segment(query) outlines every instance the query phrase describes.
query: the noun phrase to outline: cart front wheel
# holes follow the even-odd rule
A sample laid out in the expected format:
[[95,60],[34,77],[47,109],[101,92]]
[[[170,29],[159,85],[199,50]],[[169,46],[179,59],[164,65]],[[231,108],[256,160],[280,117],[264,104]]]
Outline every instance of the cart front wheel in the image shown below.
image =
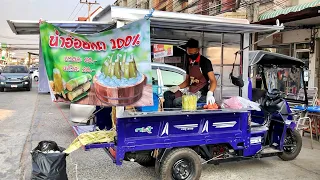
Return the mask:
[[160,179],[163,180],[169,180],[173,179],[178,180],[199,180],[201,175],[201,172],[202,168],[200,159],[197,153],[191,149],[189,148],[183,148],[179,149],[176,149],[171,151],[168,155],[164,157],[163,161],[160,165]]
[[288,130],[284,141],[284,145],[283,152],[277,156],[280,156],[278,157],[285,161],[289,161],[295,159],[299,154],[301,150],[302,146],[302,138],[300,134],[297,130]]

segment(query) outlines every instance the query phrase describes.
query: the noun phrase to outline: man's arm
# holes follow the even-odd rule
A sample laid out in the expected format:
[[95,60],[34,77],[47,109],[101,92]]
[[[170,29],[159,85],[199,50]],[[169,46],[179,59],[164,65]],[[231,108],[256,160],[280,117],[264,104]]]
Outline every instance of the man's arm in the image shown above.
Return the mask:
[[182,89],[188,87],[190,83],[190,79],[188,74],[186,74],[186,78],[184,82],[179,85],[180,88]]
[[206,64],[207,72],[208,72],[207,74],[209,78],[210,83],[210,87],[209,91],[214,92],[216,88],[217,84],[217,83],[213,70],[212,64],[210,60],[208,59],[207,58]]
[[208,76],[210,81],[210,87],[209,91],[214,92],[216,88],[217,84],[217,82],[213,71],[209,71],[211,72],[208,72]]

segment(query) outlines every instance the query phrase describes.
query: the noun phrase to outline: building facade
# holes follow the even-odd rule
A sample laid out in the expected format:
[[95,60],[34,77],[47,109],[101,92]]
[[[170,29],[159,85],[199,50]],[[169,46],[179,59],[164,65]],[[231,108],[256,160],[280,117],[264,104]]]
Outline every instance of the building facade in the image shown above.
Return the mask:
[[259,5],[259,12],[253,23],[269,25],[274,25],[277,19],[283,24],[284,22],[285,30],[274,36],[259,43],[257,47],[259,49],[268,50],[294,57],[304,60],[307,64],[309,69],[305,74],[308,86],[309,87],[318,87],[320,84],[319,73],[320,45],[318,29],[318,24],[320,23],[320,19],[317,14],[320,10],[320,0],[290,0],[286,1],[276,0],[275,1],[267,3],[263,5]]

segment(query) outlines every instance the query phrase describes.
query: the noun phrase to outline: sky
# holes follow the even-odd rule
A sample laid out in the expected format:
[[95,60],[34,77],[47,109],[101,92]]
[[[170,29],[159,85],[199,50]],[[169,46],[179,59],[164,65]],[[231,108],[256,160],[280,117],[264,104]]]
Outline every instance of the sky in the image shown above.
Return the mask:
[[[0,43],[14,44],[38,44],[38,36],[34,35],[35,36],[16,35],[12,32],[6,20],[34,20],[38,21],[41,17],[44,20],[59,21],[76,20],[80,16],[87,16],[88,6],[84,4],[79,4],[79,0],[0,0]],[[100,6],[105,7],[114,2],[116,0],[96,0],[100,5],[95,5],[91,8],[91,12]],[[17,51],[14,52],[16,57],[26,57],[28,51]],[[39,47],[36,45],[26,46],[27,47]],[[37,51],[30,51],[28,52],[33,52],[38,53]],[[87,0],[93,2],[95,0]],[[74,13],[71,15],[72,11]]]

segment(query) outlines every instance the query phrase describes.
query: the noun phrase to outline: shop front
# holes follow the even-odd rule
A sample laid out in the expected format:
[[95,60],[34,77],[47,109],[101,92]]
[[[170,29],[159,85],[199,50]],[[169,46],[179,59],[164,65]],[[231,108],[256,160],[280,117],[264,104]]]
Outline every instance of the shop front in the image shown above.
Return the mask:
[[[285,69],[281,70],[281,72],[273,72],[278,74],[277,82],[273,83],[275,88],[277,88],[284,92],[289,93],[295,94],[300,90],[302,83],[303,79],[309,87],[317,87],[318,83],[316,73],[316,66],[318,60],[319,52],[319,46],[318,41],[312,48],[312,44],[310,43],[311,33],[311,29],[298,29],[300,30],[285,31],[273,36],[273,37],[265,40],[258,44],[258,49],[282,54],[301,59],[301,60],[305,61],[308,68],[304,73],[304,77],[297,76],[293,73]],[[258,78],[256,82],[257,87],[261,87],[261,80]]]
[[294,6],[276,10],[272,10],[259,15],[258,19],[257,24],[271,25],[278,20],[282,23],[284,23],[285,29],[284,31],[258,44],[258,48],[265,49],[298,58],[304,60],[307,64],[309,70],[304,72],[304,76],[295,81],[299,81],[302,79],[307,82],[308,87],[316,87],[320,84],[319,79],[319,68],[320,46],[318,36],[318,30],[320,22],[319,11],[320,13],[320,0],[315,0]]

